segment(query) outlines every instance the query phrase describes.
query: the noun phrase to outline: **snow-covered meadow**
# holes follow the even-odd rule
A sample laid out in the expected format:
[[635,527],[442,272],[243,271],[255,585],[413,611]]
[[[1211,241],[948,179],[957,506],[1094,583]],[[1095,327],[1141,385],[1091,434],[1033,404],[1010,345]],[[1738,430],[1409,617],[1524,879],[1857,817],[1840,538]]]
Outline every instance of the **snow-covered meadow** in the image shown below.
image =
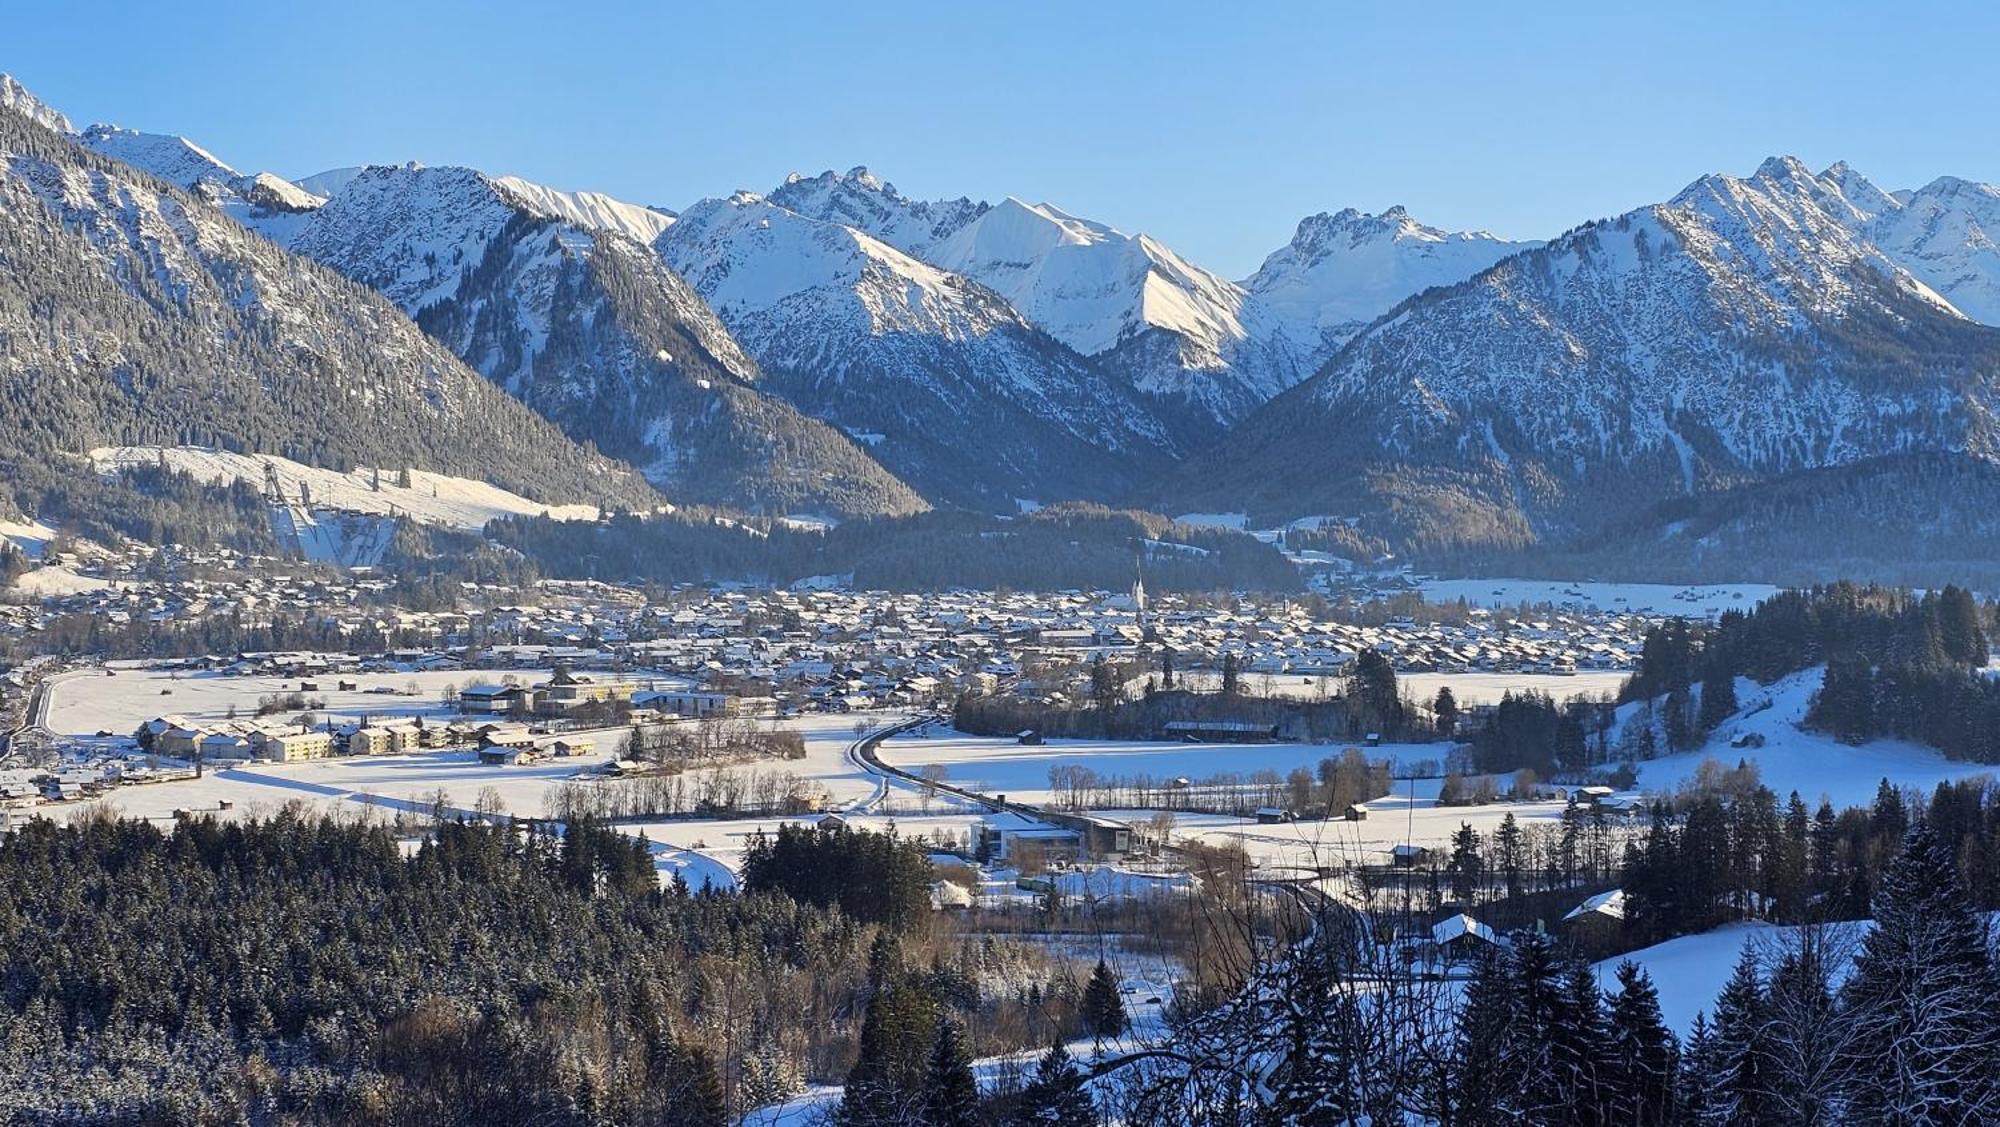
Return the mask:
[[[86,737],[105,730],[124,737],[155,716],[174,715],[207,725],[255,718],[261,698],[299,692],[325,704],[312,710],[317,718],[336,723],[368,717],[384,719],[418,717],[434,720],[457,718],[456,708],[445,699],[446,689],[515,678],[528,685],[553,675],[550,669],[514,668],[326,674],[301,677],[235,676],[216,671],[178,672],[144,668],[133,662],[113,662],[104,669],[66,673],[51,680],[45,724],[57,735]],[[640,673],[632,675],[664,689],[690,685],[686,677]],[[351,691],[337,688],[343,681],[357,686]],[[305,682],[317,687],[301,691]]]

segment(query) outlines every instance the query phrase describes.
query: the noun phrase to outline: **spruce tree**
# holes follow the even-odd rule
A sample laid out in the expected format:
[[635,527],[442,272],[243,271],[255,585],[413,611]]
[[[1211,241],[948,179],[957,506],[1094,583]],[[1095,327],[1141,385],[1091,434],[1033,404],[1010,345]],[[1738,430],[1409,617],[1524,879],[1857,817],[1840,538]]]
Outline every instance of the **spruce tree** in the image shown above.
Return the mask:
[[1453,1121],[1473,1124],[1518,1122],[1525,1081],[1515,1039],[1516,993],[1506,954],[1488,947],[1479,957],[1461,1003],[1453,1055],[1454,1065],[1451,1092],[1457,1113]]
[[1024,1090],[1012,1121],[1018,1127],[1097,1127],[1099,1117],[1088,1092],[1084,1089],[1082,1076],[1059,1037],[1041,1057],[1031,1081]]
[[1099,1040],[1116,1038],[1125,1032],[1127,1021],[1116,978],[1104,960],[1099,959],[1085,987],[1080,1008],[1085,1033]]
[[1750,1127],[1768,1122],[1763,1094],[1765,1000],[1754,951],[1746,941],[1733,975],[1717,999],[1712,1030],[1712,1073],[1710,1077],[1713,1122]]
[[1608,1122],[1643,1127],[1668,1124],[1676,1121],[1675,1084],[1678,1070],[1677,1047],[1662,1018],[1656,987],[1643,969],[1627,959],[1619,964],[1616,974],[1620,988],[1611,1005],[1609,1019]]
[[724,1089],[714,1061],[705,1048],[692,1042],[685,1042],[678,1046],[671,1070],[671,1088],[672,1092],[671,1117],[673,1122],[691,1127],[725,1127],[728,1121]]
[[1679,1122],[1695,1127],[1704,1127],[1725,1122],[1717,1097],[1720,1072],[1712,1030],[1705,1013],[1698,1012],[1690,1028],[1677,1077],[1677,1103],[1680,1115]]
[[1852,1022],[1837,1010],[1829,984],[1825,933],[1817,927],[1801,928],[1773,970],[1765,998],[1764,1051],[1764,1088],[1767,1111],[1780,1122],[1803,1124],[1834,1123],[1841,1119],[1841,1096],[1850,1055]]
[[1876,926],[1864,939],[1851,977],[1841,992],[1842,1007],[1853,1026],[1849,1099],[1855,1121],[1909,1123],[2000,1121],[2000,1019],[1984,921],[1975,914],[1959,884],[1949,851],[1926,824],[1919,823],[1906,837],[1902,852],[1883,875],[1873,905]]
[[980,1100],[971,1060],[955,1024],[949,1017],[940,1017],[924,1086],[923,1103],[926,1127],[976,1127],[980,1121]]

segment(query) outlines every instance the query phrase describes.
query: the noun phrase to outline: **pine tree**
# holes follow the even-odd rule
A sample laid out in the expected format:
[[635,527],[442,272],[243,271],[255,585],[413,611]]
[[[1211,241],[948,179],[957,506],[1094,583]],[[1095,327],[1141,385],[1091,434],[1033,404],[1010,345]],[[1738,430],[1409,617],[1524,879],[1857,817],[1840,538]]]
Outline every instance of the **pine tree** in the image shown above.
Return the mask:
[[1713,664],[1702,683],[1699,716],[1699,724],[1702,732],[1712,731],[1738,710],[1734,674],[1718,662]]
[[1863,940],[1853,973],[1840,998],[1853,1027],[1849,1108],[1856,1121],[1908,1123],[1989,1122],[2000,1120],[2000,1027],[1985,925],[1972,910],[1958,882],[1950,853],[1927,825],[1920,823],[1907,834],[1902,852],[1883,875],[1873,904],[1876,926]]
[[1453,899],[1462,905],[1471,905],[1476,902],[1479,891],[1484,887],[1485,867],[1481,854],[1481,841],[1479,833],[1468,823],[1462,822],[1459,830],[1454,833],[1449,863]]
[[1826,1124],[1840,1121],[1841,1096],[1849,1056],[1851,1021],[1837,1010],[1829,985],[1825,936],[1820,928],[1801,928],[1773,971],[1765,999],[1764,1050],[1764,1089],[1766,1110],[1780,1122],[1798,1124]]
[[1710,1078],[1713,1122],[1751,1127],[1767,1122],[1763,1093],[1766,1081],[1763,1072],[1765,1048],[1762,1042],[1765,998],[1754,952],[1746,941],[1733,976],[1717,999],[1712,1034],[1712,1074]]
[[935,1002],[912,986],[892,983],[872,997],[861,1029],[858,1059],[848,1075],[842,1100],[833,1117],[840,1127],[875,1127],[903,1122],[911,1113],[922,1109],[926,1078],[938,1020]]
[[1662,1017],[1656,988],[1644,970],[1629,960],[1621,962],[1616,972],[1620,988],[1611,1005],[1609,1021],[1610,1035],[1609,1066],[1607,1070],[1608,1122],[1639,1127],[1675,1122],[1675,1082],[1678,1071],[1677,1046]]
[[1514,815],[1510,810],[1503,818],[1494,835],[1495,851],[1495,864],[1509,898],[1519,897],[1524,890],[1523,877],[1526,864],[1526,856],[1522,832]]
[[1127,1022],[1117,980],[1104,960],[1099,959],[1084,989],[1080,1010],[1085,1033],[1099,1040],[1117,1038],[1125,1032]]
[[1572,950],[1565,954],[1562,987],[1562,1005],[1549,1031],[1557,1079],[1566,1093],[1572,1121],[1583,1125],[1608,1123],[1609,1093],[1605,1083],[1609,1069],[1609,1030],[1594,971],[1580,955]]
[[1436,722],[1438,734],[1442,737],[1449,738],[1456,732],[1460,712],[1455,696],[1448,685],[1439,688],[1433,703],[1433,712]]
[[1974,668],[1985,665],[1988,657],[1987,642],[1981,623],[1979,610],[1970,591],[1948,584],[1940,594],[1938,605],[1938,625],[1941,647],[1946,658],[1961,665]]
[[1082,1077],[1062,1041],[1059,1037],[1041,1058],[1030,1082],[1024,1090],[1012,1121],[1018,1127],[1096,1127],[1100,1120],[1089,1094],[1084,1088]]
[[713,1059],[702,1046],[688,1041],[678,1046],[670,1073],[672,1094],[671,1117],[673,1122],[691,1127],[726,1127],[728,1116],[723,1086]]
[[977,1127],[980,1121],[979,1095],[969,1056],[954,1022],[947,1017],[940,1017],[924,1086],[923,1103],[926,1127]]
[[1677,1099],[1681,1122],[1692,1127],[1707,1127],[1725,1122],[1717,1100],[1720,1071],[1713,1034],[1705,1013],[1698,1012],[1690,1028],[1688,1039],[1681,1057],[1677,1081]]
[[1451,1092],[1457,1113],[1453,1121],[1471,1124],[1496,1124],[1518,1122],[1525,1080],[1515,1048],[1515,988],[1505,954],[1489,947],[1480,955],[1460,1009],[1453,1058],[1455,1063]]

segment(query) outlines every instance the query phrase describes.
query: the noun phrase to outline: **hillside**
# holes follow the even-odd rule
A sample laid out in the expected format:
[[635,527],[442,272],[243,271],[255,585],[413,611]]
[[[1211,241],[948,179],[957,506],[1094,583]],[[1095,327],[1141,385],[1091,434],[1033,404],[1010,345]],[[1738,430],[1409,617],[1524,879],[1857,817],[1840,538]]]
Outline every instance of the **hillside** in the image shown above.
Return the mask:
[[12,479],[44,478],[63,457],[106,445],[190,444],[282,455],[309,465],[345,470],[357,465],[406,466],[490,482],[539,502],[609,501],[642,507],[658,496],[625,467],[580,448],[458,362],[379,296],[254,236],[208,203],[136,169],[92,153],[15,112],[0,112],[0,261],[34,266],[0,271],[0,397],[0,444],[13,462]]

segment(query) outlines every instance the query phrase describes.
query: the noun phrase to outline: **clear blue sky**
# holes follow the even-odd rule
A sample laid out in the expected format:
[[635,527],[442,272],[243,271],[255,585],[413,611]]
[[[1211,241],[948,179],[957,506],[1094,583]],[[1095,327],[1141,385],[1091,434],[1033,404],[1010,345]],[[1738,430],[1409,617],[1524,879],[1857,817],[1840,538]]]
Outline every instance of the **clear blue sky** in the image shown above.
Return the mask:
[[1043,200],[1160,239],[1233,278],[1248,273],[1309,212],[1404,203],[1425,222],[1533,238],[1665,197],[1704,171],[1749,172],[1764,155],[1789,151],[1817,167],[1843,158],[1886,187],[1915,186],[1941,173],[2000,181],[2000,87],[1994,79],[2000,5],[1683,4],[1016,4],[452,3],[429,1],[118,3],[30,3],[8,13],[0,66],[75,119],[187,134],[239,168],[293,175],[364,162],[456,163],[673,207],[742,187],[766,191],[787,173],[867,164],[912,195]]

